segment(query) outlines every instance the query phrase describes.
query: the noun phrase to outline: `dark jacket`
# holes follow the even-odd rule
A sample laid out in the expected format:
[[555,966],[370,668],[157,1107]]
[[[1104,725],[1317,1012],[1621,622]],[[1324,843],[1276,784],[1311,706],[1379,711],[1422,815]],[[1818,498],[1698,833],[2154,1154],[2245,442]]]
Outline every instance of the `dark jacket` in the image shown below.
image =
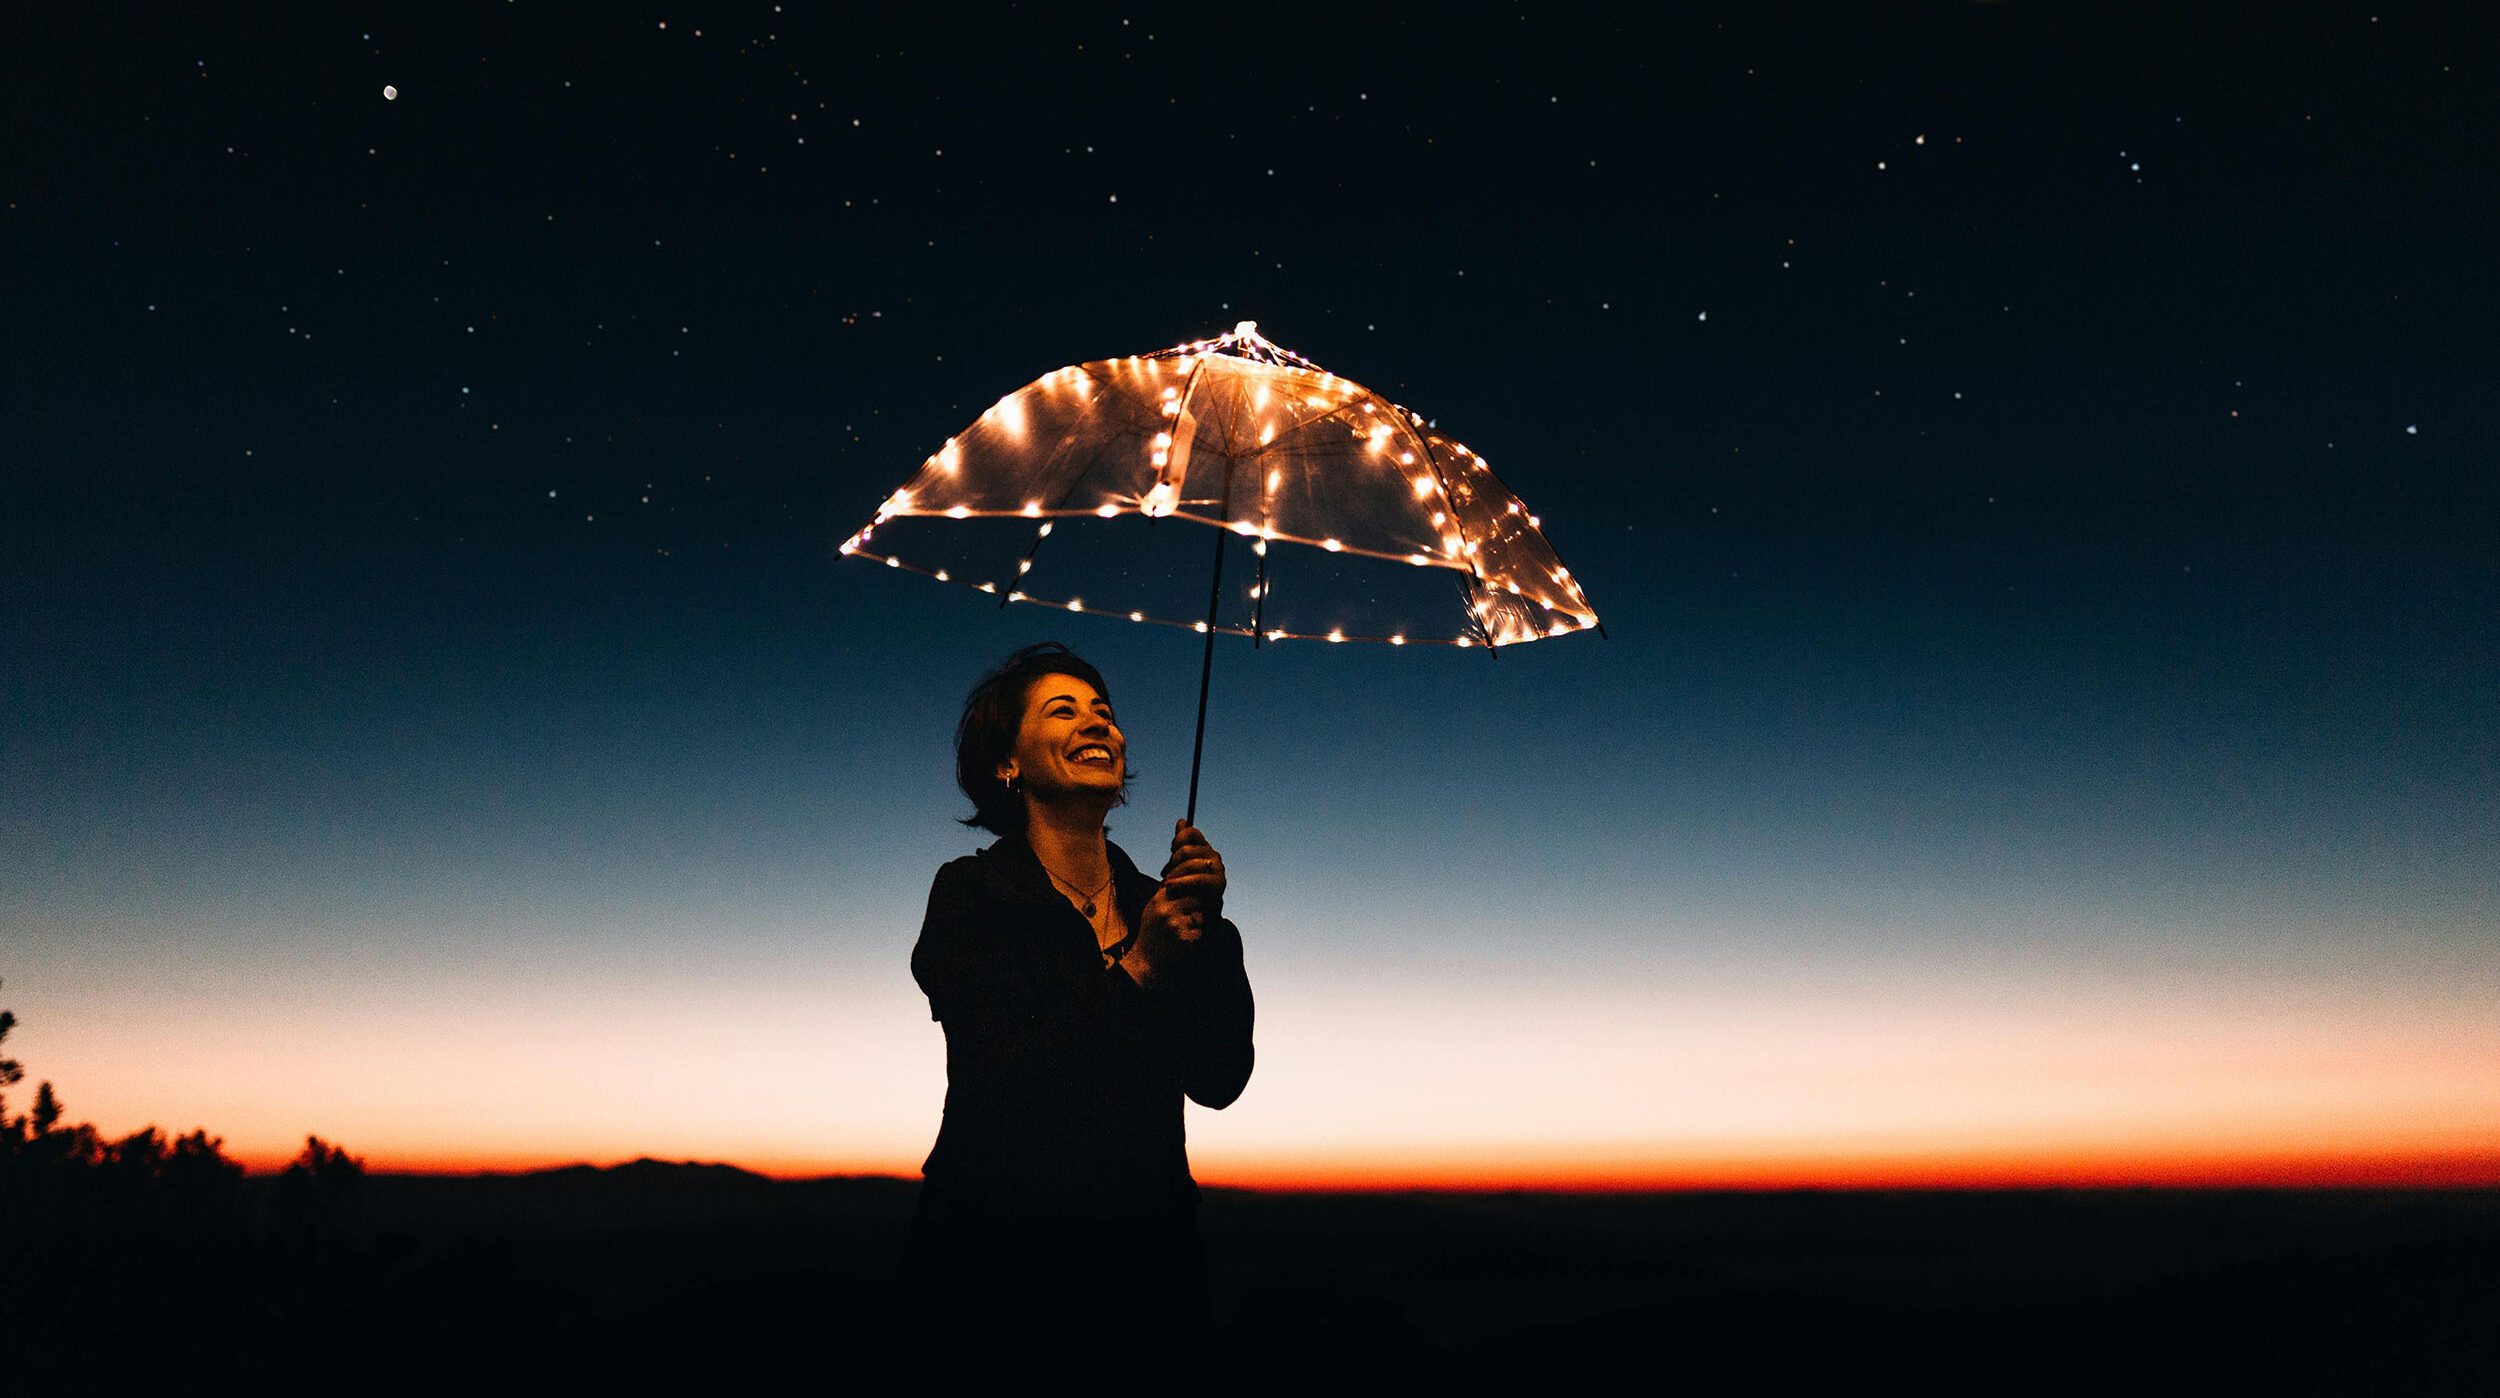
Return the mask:
[[[946,1034],[949,1085],[939,1137],[924,1166],[927,1202],[943,1198],[948,1211],[999,1218],[1140,1218],[1169,1215],[1198,1199],[1185,1154],[1182,1096],[1219,1109],[1238,1098],[1253,1068],[1253,1005],[1237,927],[1227,921],[1176,951],[1148,989],[1102,958],[1093,929],[1054,884],[1021,835],[940,868],[911,966]],[[1115,843],[1109,847],[1118,904],[1129,928],[1141,927],[1144,906],[1158,887]]]

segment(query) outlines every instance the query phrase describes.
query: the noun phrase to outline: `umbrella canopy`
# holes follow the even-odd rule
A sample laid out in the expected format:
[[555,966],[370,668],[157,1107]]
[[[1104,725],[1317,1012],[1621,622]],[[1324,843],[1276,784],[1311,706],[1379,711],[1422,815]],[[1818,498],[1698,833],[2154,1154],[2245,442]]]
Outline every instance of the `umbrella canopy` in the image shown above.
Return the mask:
[[[1502,646],[1598,627],[1596,612],[1540,532],[1540,520],[1493,475],[1489,462],[1418,415],[1267,340],[1246,320],[1229,334],[1151,354],[1065,366],[1004,397],[926,461],[841,551],[1019,602],[1254,638]],[[1161,520],[1204,523],[1248,540],[1257,562],[1247,589],[1227,600],[1221,593],[1222,546],[1207,614],[1192,616],[1197,564],[1183,573]],[[1270,543],[1301,544],[1339,557],[1270,574]],[[1409,586],[1346,571],[1356,561],[1366,570],[1410,570]],[[1098,533],[1098,542],[1051,536],[1061,529]]]

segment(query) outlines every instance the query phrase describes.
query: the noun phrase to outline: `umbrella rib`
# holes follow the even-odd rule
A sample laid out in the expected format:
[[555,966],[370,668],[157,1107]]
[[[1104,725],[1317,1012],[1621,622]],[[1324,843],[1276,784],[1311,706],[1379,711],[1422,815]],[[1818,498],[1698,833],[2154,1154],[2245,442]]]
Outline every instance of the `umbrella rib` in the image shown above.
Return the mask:
[[[1414,430],[1411,419],[1406,428],[1422,451],[1423,459],[1432,473],[1445,506],[1454,504],[1450,495],[1449,482],[1438,453],[1433,450],[1430,440]],[[1484,643],[1489,655],[1497,650],[1483,616],[1472,604],[1481,599],[1470,593],[1470,588],[1462,586],[1462,615],[1472,632]],[[1485,588],[1477,555],[1461,551],[1467,562],[1468,582],[1473,585],[1473,592],[1489,596],[1489,589]],[[1452,508],[1450,514],[1453,529],[1459,533],[1462,542],[1466,542],[1464,524]]]

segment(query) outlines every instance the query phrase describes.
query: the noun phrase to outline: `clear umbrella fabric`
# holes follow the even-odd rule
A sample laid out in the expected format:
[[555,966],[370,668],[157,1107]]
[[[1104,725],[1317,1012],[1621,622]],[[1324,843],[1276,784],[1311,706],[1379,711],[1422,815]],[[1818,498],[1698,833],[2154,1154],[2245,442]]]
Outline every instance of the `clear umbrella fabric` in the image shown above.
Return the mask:
[[[1246,321],[1231,334],[1152,354],[1066,366],[1004,397],[933,456],[841,550],[1019,602],[1259,638],[1503,646],[1598,626],[1594,609],[1541,534],[1538,519],[1500,482],[1485,459],[1409,410],[1268,342]],[[1257,564],[1204,616],[1194,604],[1206,566],[1206,534],[1157,526],[1177,518],[1246,537]],[[1293,543],[1321,551],[1270,571],[1269,546]]]

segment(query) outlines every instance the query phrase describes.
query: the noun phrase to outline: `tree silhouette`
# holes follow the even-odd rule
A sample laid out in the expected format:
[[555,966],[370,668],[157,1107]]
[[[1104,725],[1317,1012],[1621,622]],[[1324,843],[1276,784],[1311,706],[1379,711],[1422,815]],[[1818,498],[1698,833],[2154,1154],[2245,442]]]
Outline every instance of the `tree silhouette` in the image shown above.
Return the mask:
[[[21,1124],[11,1122],[6,1113],[5,1089],[23,1081],[24,1068],[16,1059],[0,1057],[0,1150],[4,1150],[15,1144],[22,1133]],[[10,1011],[0,1009],[0,1042],[4,1042],[17,1023],[16,1016]]]

